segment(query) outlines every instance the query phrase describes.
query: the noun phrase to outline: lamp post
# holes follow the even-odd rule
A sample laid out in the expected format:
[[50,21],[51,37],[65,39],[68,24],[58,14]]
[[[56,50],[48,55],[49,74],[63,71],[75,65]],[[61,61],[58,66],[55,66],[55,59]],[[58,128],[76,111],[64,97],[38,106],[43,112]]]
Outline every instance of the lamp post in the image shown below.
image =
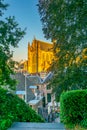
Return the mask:
[[27,79],[26,81],[27,75],[25,73],[24,77],[25,75],[25,101],[27,104]]

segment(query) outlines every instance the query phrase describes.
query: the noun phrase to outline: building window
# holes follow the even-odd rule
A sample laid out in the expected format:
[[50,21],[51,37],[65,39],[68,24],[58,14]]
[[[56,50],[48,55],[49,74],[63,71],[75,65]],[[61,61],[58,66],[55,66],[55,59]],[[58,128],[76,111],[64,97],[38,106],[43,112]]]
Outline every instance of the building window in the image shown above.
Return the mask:
[[37,55],[33,54],[32,59],[32,63],[35,63],[36,61],[36,56]]
[[45,60],[45,55],[44,53],[42,59]]
[[47,88],[48,91],[50,88],[48,84],[46,88]]
[[49,59],[49,55],[47,53],[46,57],[46,61],[50,60]]
[[47,102],[51,102],[51,94],[49,92],[47,95]]

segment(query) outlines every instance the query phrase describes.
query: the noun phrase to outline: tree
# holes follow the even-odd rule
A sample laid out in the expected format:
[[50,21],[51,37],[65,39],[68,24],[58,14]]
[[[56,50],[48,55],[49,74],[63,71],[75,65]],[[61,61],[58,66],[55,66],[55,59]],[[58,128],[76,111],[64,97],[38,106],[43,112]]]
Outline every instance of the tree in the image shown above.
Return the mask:
[[87,77],[86,79],[87,73],[87,58],[84,59],[83,56],[83,52],[86,48],[87,44],[87,0],[54,0],[39,0],[38,7],[42,24],[42,29],[44,33],[46,38],[55,41],[53,51],[54,49],[54,55],[55,57],[51,67],[51,71],[54,71],[54,76],[50,83],[50,87],[51,85],[53,89],[53,91],[55,91],[58,98],[59,99],[60,94],[64,91],[70,90],[73,89],[83,89],[87,88]]
[[14,86],[16,82],[16,81],[11,78],[11,74],[15,73],[13,71],[13,63],[14,61],[12,59],[13,53],[10,49],[11,46],[16,47],[17,47],[19,42],[23,37],[25,33],[25,29],[23,30],[21,29],[16,21],[14,15],[13,17],[9,16],[9,17],[4,19],[3,16],[3,11],[7,9],[8,5],[9,4],[5,4],[3,0],[0,0],[0,18],[1,16],[0,23],[0,86],[2,85],[6,86],[9,85],[11,89],[14,89],[13,85]]

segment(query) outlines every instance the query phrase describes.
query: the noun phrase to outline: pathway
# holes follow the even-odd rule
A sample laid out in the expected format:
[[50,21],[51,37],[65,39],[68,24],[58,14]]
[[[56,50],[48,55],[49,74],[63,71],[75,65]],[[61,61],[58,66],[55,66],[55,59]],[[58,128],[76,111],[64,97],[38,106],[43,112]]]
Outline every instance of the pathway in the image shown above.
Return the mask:
[[61,123],[33,123],[29,122],[31,123],[24,122],[26,123],[22,122],[17,122],[13,123],[12,127],[7,130],[65,130],[64,125]]

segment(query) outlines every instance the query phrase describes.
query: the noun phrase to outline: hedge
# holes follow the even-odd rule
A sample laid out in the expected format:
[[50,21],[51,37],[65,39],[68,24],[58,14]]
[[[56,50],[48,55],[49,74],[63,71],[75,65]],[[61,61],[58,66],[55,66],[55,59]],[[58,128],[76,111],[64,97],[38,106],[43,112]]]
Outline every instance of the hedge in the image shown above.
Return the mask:
[[1,88],[0,89],[0,130],[6,130],[10,125],[11,127],[12,123],[16,121],[21,122],[44,122],[44,121],[41,117],[41,116],[36,113],[31,107],[28,106],[30,105],[26,105],[26,104],[22,99],[18,98],[19,97],[15,95],[8,92],[8,91]]
[[61,122],[63,122],[65,124],[76,124],[74,125],[78,124],[82,126],[83,127],[87,128],[87,90],[75,90],[71,91],[62,93],[61,97],[60,98],[60,118]]

